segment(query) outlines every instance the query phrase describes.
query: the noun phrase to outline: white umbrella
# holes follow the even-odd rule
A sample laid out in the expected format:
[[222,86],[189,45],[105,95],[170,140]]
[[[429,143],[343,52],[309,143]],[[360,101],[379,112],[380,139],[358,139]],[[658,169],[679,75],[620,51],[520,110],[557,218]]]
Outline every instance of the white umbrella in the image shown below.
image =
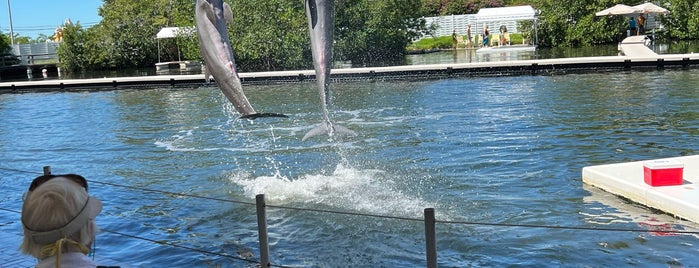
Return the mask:
[[627,5],[621,4],[617,4],[617,5],[595,13],[596,16],[600,16],[619,15],[624,15],[637,13],[641,13],[641,10]]
[[647,2],[639,5],[633,6],[632,8],[639,10],[639,13],[649,13],[666,14],[670,12],[666,9],[662,7],[656,5],[652,3]]

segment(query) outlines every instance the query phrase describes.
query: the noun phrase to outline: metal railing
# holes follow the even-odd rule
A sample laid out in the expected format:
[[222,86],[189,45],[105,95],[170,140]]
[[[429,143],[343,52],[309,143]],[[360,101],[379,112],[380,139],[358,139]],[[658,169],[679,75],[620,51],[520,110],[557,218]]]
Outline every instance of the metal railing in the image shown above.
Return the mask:
[[59,42],[43,42],[45,43],[21,44],[16,44],[12,46],[12,54],[18,56],[20,60],[20,65],[32,65],[36,64],[57,63],[58,59],[57,50],[61,43]]

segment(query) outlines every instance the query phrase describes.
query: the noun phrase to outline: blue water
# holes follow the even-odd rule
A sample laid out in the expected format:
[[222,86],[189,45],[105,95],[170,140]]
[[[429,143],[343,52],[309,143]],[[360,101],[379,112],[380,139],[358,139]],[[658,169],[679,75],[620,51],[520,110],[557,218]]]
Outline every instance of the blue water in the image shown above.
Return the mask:
[[[257,227],[254,204],[255,194],[265,193],[268,205],[421,219],[424,208],[435,207],[437,221],[495,223],[642,230],[647,223],[666,224],[677,230],[697,231],[699,225],[651,210],[581,183],[581,170],[584,166],[697,154],[699,147],[699,70],[676,70],[668,71],[602,73],[574,75],[477,78],[407,82],[386,82],[333,84],[332,119],[359,133],[357,137],[329,140],[324,136],[301,142],[303,135],[320,122],[320,105],[314,83],[246,87],[247,96],[259,112],[286,112],[288,119],[241,120],[216,87],[95,92],[14,94],[0,95],[0,186],[6,189],[0,199],[0,208],[20,210],[22,193],[43,166],[51,166],[54,173],[79,173],[91,180],[90,191],[104,202],[104,208],[96,223],[105,231],[98,235],[96,255],[138,267],[251,267],[247,262],[214,255],[209,255],[121,235],[113,232],[254,260],[258,257]],[[699,240],[693,235],[658,236],[650,233],[538,228],[437,222],[438,261],[441,267],[487,266],[572,267],[648,266],[653,267],[698,267]],[[267,212],[272,264],[299,267],[425,267],[424,223],[417,221],[286,209],[270,207]],[[1,210],[0,224],[17,223],[19,214]],[[179,193],[187,196],[149,192],[117,185]],[[189,195],[220,199],[201,199]]]

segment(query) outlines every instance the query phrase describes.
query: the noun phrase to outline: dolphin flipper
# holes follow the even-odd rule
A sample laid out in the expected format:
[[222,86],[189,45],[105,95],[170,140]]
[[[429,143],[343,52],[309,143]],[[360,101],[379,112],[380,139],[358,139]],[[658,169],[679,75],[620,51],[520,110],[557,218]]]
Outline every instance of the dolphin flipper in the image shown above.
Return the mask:
[[288,118],[288,116],[284,114],[276,113],[255,113],[253,114],[249,114],[243,115],[240,117],[238,118],[243,119],[248,119],[253,120],[259,118],[277,117],[284,118]]

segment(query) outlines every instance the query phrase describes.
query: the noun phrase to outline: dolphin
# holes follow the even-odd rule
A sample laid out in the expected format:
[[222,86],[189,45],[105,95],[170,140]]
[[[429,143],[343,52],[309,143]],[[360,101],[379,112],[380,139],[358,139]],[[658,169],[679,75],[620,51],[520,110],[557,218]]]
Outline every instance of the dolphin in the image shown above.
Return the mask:
[[204,61],[206,66],[205,75],[206,80],[209,81],[210,76],[213,76],[217,84],[225,96],[234,106],[237,111],[241,114],[240,118],[253,119],[261,117],[287,117],[286,115],[274,113],[257,113],[249,102],[242,89],[242,85],[235,65],[235,61],[233,56],[226,22],[232,25],[233,21],[232,11],[229,5],[221,0],[197,0],[195,11],[195,16],[196,26],[200,46]]
[[332,49],[333,41],[334,20],[333,11],[333,0],[305,0],[305,8],[308,21],[312,55],[316,76],[316,81],[320,96],[322,105],[323,122],[320,126],[316,127],[310,131],[303,137],[303,141],[311,137],[324,134],[328,134],[332,138],[334,134],[357,136],[355,132],[343,126],[331,123],[328,113],[328,104],[330,101],[330,92],[329,83],[333,53]]

